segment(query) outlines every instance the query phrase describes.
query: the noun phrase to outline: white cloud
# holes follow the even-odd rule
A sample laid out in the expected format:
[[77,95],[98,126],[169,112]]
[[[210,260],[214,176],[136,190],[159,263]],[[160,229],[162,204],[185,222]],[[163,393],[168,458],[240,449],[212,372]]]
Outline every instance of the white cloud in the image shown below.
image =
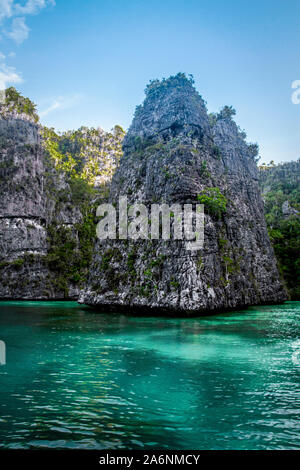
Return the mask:
[[12,11],[13,1],[15,0],[0,0],[0,21],[4,19],[4,18],[8,18],[12,16]]
[[53,0],[27,0],[27,2],[23,6],[19,4],[14,5],[14,13],[17,15],[33,15],[39,13],[39,11],[43,9],[49,5],[55,6],[55,1]]
[[[55,0],[28,0],[23,4],[18,3],[14,0],[0,0],[0,23],[5,23],[5,25],[8,23],[5,34],[12,39],[18,44],[21,44],[27,38],[29,33],[29,29],[26,23],[26,15],[34,15],[40,13],[41,10],[49,6],[55,6]],[[7,27],[9,28],[7,32]]]
[[[14,41],[15,43],[20,44],[28,37],[30,30],[26,23],[26,16],[38,14],[43,9],[49,6],[55,6],[55,0],[0,0],[0,25],[3,31],[3,34]],[[7,66],[5,63],[6,58],[14,58],[16,53],[12,52],[6,56],[0,52],[0,91],[6,88],[8,84],[16,84],[22,82],[22,78],[19,72],[13,67]]]
[[30,30],[26,24],[25,19],[25,17],[18,17],[13,19],[11,31],[7,33],[7,36],[14,40],[17,44],[21,44],[28,37],[29,33]]
[[10,67],[4,64],[0,64],[0,90],[2,90],[6,88],[8,83],[9,84],[13,84],[20,83],[22,82],[22,78],[20,74],[18,73],[14,67]]
[[0,62],[4,62],[6,59],[10,59],[15,58],[16,54],[13,52],[11,52],[6,55],[0,51]]
[[59,110],[63,110],[68,109],[76,105],[81,101],[82,97],[82,95],[78,94],[73,94],[75,95],[67,96],[61,96],[54,99],[49,103],[48,107],[44,109],[45,110],[39,112],[40,116],[40,117],[44,117],[53,112]]

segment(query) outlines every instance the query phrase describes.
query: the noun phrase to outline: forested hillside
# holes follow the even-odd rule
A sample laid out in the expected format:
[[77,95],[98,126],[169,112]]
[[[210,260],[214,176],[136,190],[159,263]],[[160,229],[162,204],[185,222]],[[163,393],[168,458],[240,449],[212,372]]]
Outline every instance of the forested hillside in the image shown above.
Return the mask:
[[280,270],[286,282],[292,300],[300,300],[300,160],[282,164],[276,165],[272,163],[260,166],[260,179],[263,196],[265,203],[265,214],[268,226],[270,236],[278,261]]

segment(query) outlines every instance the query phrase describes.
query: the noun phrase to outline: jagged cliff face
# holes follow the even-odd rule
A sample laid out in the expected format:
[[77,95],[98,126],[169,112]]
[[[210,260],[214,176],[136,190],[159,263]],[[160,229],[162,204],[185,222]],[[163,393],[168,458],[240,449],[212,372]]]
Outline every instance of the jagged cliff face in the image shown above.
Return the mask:
[[79,288],[76,284],[70,285],[65,289],[60,289],[56,284],[56,273],[52,272],[47,261],[47,255],[49,251],[49,237],[48,228],[55,219],[59,225],[74,227],[74,224],[82,219],[82,215],[78,209],[66,201],[58,211],[56,196],[56,192],[63,190],[70,192],[67,184],[52,167],[48,165],[41,143],[40,128],[34,121],[11,113],[0,119],[0,140],[1,144],[0,159],[0,189],[1,193],[0,206],[0,298],[31,298],[35,299],[50,298],[77,297]]
[[77,299],[88,271],[95,236],[94,201],[102,194],[103,186],[109,181],[118,161],[123,131],[117,125],[112,134],[99,130],[85,128],[59,136],[51,129],[42,128],[39,124],[34,105],[12,88],[6,92],[6,102],[0,106],[0,298],[41,299],[57,299],[70,298]]
[[114,240],[97,240],[88,282],[80,297],[80,301],[107,310],[135,309],[156,312],[166,311],[192,314],[267,302],[281,302],[287,297],[279,279],[276,263],[267,232],[258,184],[258,175],[255,160],[255,146],[246,144],[244,137],[232,119],[229,107],[218,115],[208,116],[204,102],[195,90],[192,81],[178,75],[162,82],[154,82],[147,88],[145,103],[137,109],[131,128],[125,138],[120,166],[113,178],[110,193],[110,201],[117,204],[119,195],[127,195],[129,204],[143,203],[148,207],[154,203],[205,203],[205,228],[203,249],[196,251],[188,251],[183,240]]

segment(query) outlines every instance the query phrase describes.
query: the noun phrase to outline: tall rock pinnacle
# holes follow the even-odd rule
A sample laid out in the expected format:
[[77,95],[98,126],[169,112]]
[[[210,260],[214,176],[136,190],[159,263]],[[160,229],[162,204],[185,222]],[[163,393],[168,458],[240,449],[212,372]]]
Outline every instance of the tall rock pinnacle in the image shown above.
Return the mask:
[[204,102],[193,86],[193,82],[182,73],[162,81],[152,81],[146,89],[146,98],[142,106],[137,107],[133,121],[123,145],[124,154],[120,162],[120,166],[113,178],[110,193],[110,202],[118,206],[119,196],[127,196],[129,204],[144,203],[149,209],[152,204],[204,204],[205,218],[204,243],[203,248],[197,251],[188,251],[184,240],[143,239],[133,240],[97,240],[88,283],[81,294],[80,301],[102,309],[148,311],[158,314],[164,311],[172,313],[195,314],[262,303],[284,301],[287,295],[280,281],[263,214],[263,205],[258,186],[258,178],[255,158],[258,146],[246,143],[244,133],[240,131],[232,118],[234,111],[227,106],[218,114],[208,115]]

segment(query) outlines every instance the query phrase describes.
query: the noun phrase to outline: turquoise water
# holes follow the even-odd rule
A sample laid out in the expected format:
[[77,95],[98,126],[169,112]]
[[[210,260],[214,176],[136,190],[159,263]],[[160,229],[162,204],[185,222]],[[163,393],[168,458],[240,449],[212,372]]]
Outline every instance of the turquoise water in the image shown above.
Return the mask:
[[300,302],[289,302],[283,305],[256,307],[247,310],[194,319],[173,319],[96,314],[71,302],[0,302],[0,339],[5,341],[7,349],[7,364],[0,367],[0,448],[80,448],[103,449],[112,448],[183,449],[300,449],[299,397],[300,357],[299,325]]

